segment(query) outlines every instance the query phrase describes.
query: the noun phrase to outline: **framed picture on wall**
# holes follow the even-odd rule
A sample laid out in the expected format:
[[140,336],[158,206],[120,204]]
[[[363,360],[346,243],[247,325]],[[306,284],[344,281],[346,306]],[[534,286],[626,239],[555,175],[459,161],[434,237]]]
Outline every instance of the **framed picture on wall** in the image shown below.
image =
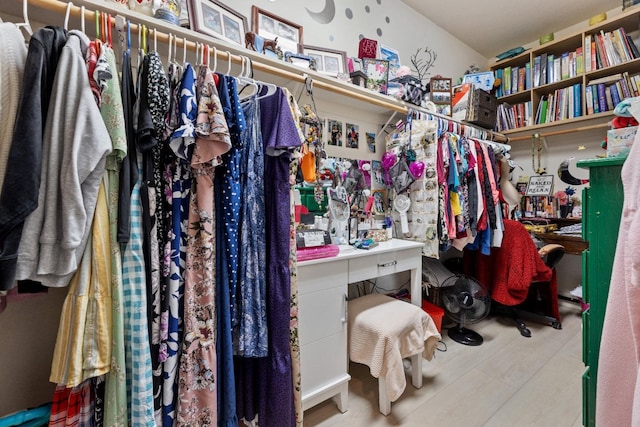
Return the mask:
[[300,45],[300,53],[316,58],[317,71],[334,77],[341,73],[345,73],[347,68],[346,65],[347,61],[346,52],[344,51],[330,49],[319,47],[304,45]]
[[241,46],[245,46],[245,34],[248,29],[247,18],[217,0],[189,0],[189,18],[192,29],[201,33],[210,35],[216,38],[230,42]]
[[367,82],[366,87],[372,90],[383,94],[387,94],[387,90],[389,71],[389,61],[376,59],[365,58],[363,61],[363,70],[367,77]]
[[284,54],[287,52],[295,53],[299,53],[298,46],[303,43],[303,27],[286,19],[280,17],[258,7],[252,5],[252,31],[266,39],[273,40],[277,39],[277,44]]

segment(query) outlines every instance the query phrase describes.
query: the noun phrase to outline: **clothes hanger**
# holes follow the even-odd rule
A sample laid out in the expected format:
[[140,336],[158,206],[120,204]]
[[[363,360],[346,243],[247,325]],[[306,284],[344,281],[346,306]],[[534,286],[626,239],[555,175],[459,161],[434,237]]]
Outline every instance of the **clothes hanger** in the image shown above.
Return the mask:
[[[261,90],[264,86],[268,90],[262,95],[258,96],[257,99],[262,99],[272,95],[276,93],[277,87],[275,84],[257,81]],[[307,87],[307,94],[310,96],[315,108],[315,102],[313,97],[312,88],[312,81],[306,74],[305,84]],[[253,69],[251,64],[251,75],[253,75]],[[309,81],[308,86],[306,85]],[[317,112],[316,115],[317,117]]]
[[244,85],[238,92],[238,96],[248,87],[254,89],[248,93],[244,96],[239,99],[243,100],[258,93],[259,89],[258,84],[251,78],[247,76],[250,70],[249,65],[251,59],[241,54],[241,70],[239,74],[236,78],[238,83]]
[[[217,69],[217,55],[218,57],[217,49],[214,45],[213,48],[213,64],[212,73],[215,73]],[[210,53],[211,49],[211,47],[209,51]]]
[[187,68],[186,67],[187,63],[187,42],[185,37],[183,37],[183,67]]
[[106,23],[106,34],[108,46],[111,48],[113,47],[112,38],[112,27],[111,23],[112,17],[109,13],[107,16]]
[[65,31],[68,31],[68,25],[71,7],[73,6],[73,2],[68,2],[70,3],[67,3],[65,14],[64,23],[63,27]]
[[23,0],[23,18],[24,22],[22,23],[16,24],[17,28],[22,29],[23,29],[31,36],[33,35],[33,31],[28,17],[28,0]]
[[80,18],[81,22],[81,30],[83,34],[86,34],[85,27],[85,6],[83,5],[81,5],[81,14]]
[[232,59],[230,51],[226,50],[227,58],[228,67],[226,72],[225,75],[230,76],[231,74],[232,63]]

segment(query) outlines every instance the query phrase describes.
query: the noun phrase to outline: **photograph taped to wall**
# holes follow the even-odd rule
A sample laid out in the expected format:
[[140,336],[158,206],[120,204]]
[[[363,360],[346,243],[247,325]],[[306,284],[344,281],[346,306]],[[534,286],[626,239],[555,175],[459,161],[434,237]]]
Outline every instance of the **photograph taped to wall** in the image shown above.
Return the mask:
[[281,49],[283,53],[289,52],[294,53],[301,53],[298,46],[303,43],[303,27],[300,25],[286,19],[280,17],[258,7],[252,5],[252,31],[266,39],[273,40],[277,40],[277,46]]
[[191,28],[196,31],[226,41],[242,46],[245,44],[245,34],[248,28],[247,18],[217,0],[189,0],[189,12]]
[[370,132],[366,132],[366,141],[369,152],[374,153],[376,152],[375,133]]
[[359,149],[359,126],[355,124],[350,123],[346,123],[346,146],[350,148]]
[[329,119],[327,129],[328,127],[328,145],[337,146],[342,147],[343,125],[341,121]]

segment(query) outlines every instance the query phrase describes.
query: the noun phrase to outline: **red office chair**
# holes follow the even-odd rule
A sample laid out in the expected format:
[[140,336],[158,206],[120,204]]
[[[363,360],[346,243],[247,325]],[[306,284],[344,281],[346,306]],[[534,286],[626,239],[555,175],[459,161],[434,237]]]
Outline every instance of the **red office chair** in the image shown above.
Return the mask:
[[508,315],[513,319],[521,334],[526,337],[531,337],[531,332],[521,318],[528,318],[548,324],[557,329],[561,328],[557,297],[557,287],[555,267],[564,254],[564,248],[560,245],[549,245],[538,250],[525,227],[519,222],[505,219],[503,240],[501,248],[492,248],[489,256],[482,255],[477,251],[465,251],[464,255],[465,273],[476,278],[488,288],[494,302],[492,309],[495,313]]

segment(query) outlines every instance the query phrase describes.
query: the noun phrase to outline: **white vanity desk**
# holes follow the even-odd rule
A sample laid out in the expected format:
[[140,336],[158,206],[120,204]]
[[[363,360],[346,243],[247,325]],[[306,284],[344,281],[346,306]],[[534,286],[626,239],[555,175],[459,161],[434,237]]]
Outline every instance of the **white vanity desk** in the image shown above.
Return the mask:
[[304,411],[336,395],[336,402],[339,410],[344,413],[348,408],[348,383],[351,377],[348,372],[347,333],[347,284],[405,271],[411,271],[411,302],[421,307],[421,297],[422,243],[396,239],[392,239],[368,250],[354,248],[350,246],[341,246],[339,254],[334,257],[298,262],[299,311],[299,334],[301,358],[302,405]]

